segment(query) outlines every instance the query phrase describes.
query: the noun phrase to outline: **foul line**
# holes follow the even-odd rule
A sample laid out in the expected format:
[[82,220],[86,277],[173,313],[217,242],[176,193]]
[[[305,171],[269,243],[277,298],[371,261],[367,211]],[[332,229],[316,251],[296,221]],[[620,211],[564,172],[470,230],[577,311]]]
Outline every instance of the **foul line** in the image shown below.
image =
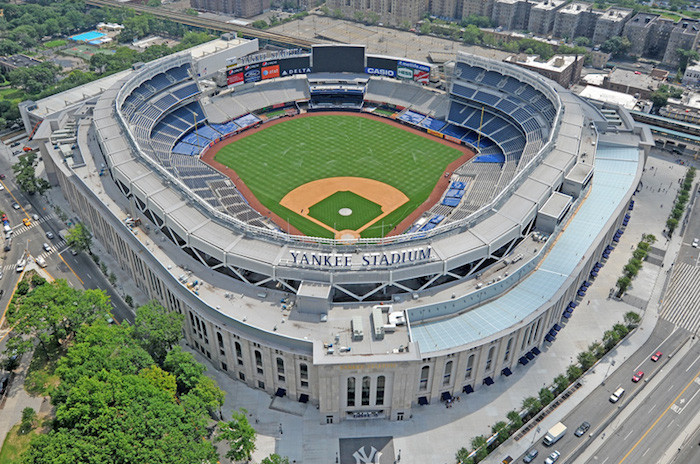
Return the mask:
[[72,268],[64,259],[61,255],[62,251],[61,253],[57,253],[57,254],[59,257],[70,270],[80,282],[82,286],[84,283],[83,281]]
[[619,462],[618,464],[622,464],[636,448],[648,434],[658,423],[664,416],[668,411],[685,392],[690,385],[700,376],[700,370],[698,372],[663,412],[646,431],[642,436],[635,444]]

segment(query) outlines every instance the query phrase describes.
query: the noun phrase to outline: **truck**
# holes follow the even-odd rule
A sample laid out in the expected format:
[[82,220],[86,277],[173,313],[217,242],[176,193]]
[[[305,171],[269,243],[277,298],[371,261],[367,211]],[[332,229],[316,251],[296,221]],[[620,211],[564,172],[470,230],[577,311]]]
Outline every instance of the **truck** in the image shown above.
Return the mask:
[[546,446],[551,446],[561,439],[565,435],[567,428],[563,423],[559,422],[549,429],[549,430],[545,436],[542,443]]

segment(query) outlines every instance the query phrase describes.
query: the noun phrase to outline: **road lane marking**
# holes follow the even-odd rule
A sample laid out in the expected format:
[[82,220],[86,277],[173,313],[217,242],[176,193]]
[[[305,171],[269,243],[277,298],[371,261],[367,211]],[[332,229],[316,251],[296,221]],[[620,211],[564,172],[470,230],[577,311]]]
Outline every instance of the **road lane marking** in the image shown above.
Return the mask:
[[83,281],[72,268],[65,260],[61,255],[60,252],[58,255],[60,258],[64,263],[81,283],[81,285],[85,285]]
[[630,436],[633,432],[633,430],[629,430],[631,431],[625,436],[626,437],[622,440],[626,441]]
[[639,439],[635,444],[625,455],[619,462],[618,464],[622,464],[636,448],[646,437],[655,427],[658,423],[671,408],[676,403],[689,387],[694,382],[696,378],[700,377],[700,371],[698,371],[694,377],[688,383],[683,389],[674,399],[664,411],[645,432]]

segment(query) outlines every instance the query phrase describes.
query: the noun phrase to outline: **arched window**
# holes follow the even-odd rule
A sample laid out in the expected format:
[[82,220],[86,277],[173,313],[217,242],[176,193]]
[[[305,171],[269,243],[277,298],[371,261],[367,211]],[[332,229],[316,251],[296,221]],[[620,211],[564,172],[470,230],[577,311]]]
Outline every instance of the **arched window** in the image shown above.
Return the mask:
[[347,380],[347,407],[351,407],[355,406],[355,385],[356,381],[354,377],[349,377]]
[[470,379],[472,375],[473,367],[475,356],[474,354],[473,354],[469,356],[465,373],[465,380]]
[[284,360],[280,357],[279,356],[277,359],[276,357],[276,362],[278,378],[279,381],[284,382],[285,380]]
[[506,350],[504,356],[504,362],[506,362],[509,360],[510,356],[510,352],[512,347],[513,340],[512,336],[508,341],[507,343]]
[[421,370],[421,373],[419,385],[419,391],[423,391],[427,390],[428,382],[430,371],[430,367],[428,366],[423,366]]
[[366,376],[362,378],[362,396],[361,400],[362,402],[362,406],[366,406],[369,405],[370,401],[370,377]]
[[299,366],[300,374],[300,383],[301,387],[306,388],[309,386],[308,378],[309,380],[308,368],[307,364],[303,363],[302,362]]
[[443,385],[449,385],[451,378],[452,369],[453,365],[453,361],[451,360],[445,364],[445,367],[443,377]]
[[235,342],[235,349],[236,353],[237,361],[239,365],[243,365],[243,361],[242,350],[241,346],[239,342]]
[[254,354],[257,371],[257,373],[262,375],[263,373],[263,368],[262,355],[260,351],[256,350],[255,350]]
[[380,376],[377,378],[376,395],[376,399],[375,404],[379,406],[383,405],[384,403],[385,385],[385,376]]
[[493,345],[489,350],[486,363],[485,370],[488,371],[491,369],[495,348]]

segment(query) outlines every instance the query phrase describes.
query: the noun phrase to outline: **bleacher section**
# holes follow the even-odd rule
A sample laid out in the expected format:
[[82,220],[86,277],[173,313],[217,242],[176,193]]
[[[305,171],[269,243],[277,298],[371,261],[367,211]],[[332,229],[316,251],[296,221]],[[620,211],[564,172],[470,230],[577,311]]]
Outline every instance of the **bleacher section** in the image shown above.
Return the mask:
[[244,221],[259,226],[266,226],[262,217],[245,202],[229,179],[200,160],[198,156],[203,149],[219,138],[261,121],[255,115],[244,112],[237,120],[220,124],[210,125],[199,102],[193,99],[199,94],[198,84],[189,76],[190,65],[186,64],[156,75],[133,90],[122,106],[122,112],[143,151],[153,158],[197,195],[214,207]]

